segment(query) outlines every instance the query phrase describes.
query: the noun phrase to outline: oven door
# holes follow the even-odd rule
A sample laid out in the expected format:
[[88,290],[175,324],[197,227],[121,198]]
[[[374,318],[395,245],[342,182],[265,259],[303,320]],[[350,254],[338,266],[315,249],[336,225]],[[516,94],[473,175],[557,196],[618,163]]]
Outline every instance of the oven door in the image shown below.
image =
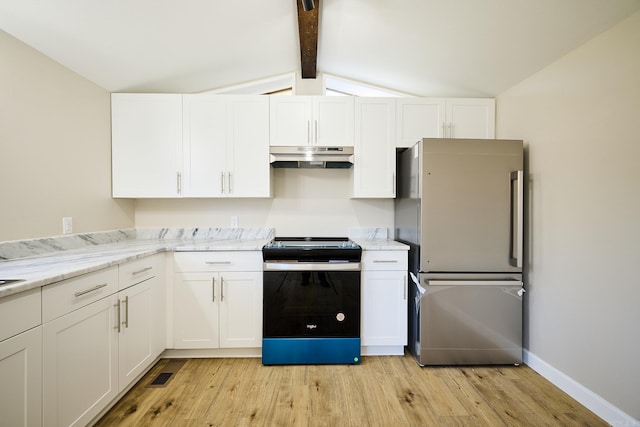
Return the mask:
[[341,337],[360,338],[360,263],[304,262],[265,262],[263,281],[263,338],[314,338]]

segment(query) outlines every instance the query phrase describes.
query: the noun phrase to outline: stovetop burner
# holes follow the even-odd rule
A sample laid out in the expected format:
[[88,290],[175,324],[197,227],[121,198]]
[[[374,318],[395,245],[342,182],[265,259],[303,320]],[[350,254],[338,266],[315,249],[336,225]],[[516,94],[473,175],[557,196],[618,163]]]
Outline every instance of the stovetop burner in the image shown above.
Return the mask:
[[264,261],[285,260],[303,262],[359,262],[361,259],[361,247],[347,237],[276,237],[263,247],[263,257]]

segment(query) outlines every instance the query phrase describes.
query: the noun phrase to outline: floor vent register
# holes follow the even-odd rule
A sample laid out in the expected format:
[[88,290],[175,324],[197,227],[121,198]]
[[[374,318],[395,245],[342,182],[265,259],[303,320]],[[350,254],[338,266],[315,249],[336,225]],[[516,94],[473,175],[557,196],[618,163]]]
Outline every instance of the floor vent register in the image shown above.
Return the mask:
[[155,377],[152,380],[147,386],[147,388],[165,387],[168,383],[186,362],[186,359],[171,359],[162,367],[162,371]]

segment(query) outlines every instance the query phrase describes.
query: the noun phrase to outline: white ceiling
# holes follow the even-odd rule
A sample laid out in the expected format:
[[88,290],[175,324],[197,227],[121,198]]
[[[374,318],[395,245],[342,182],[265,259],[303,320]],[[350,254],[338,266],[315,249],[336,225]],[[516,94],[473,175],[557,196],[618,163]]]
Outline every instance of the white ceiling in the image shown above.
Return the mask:
[[[640,0],[315,0],[320,3],[318,72],[351,79],[400,91],[425,96],[495,96],[640,9]],[[300,69],[296,0],[0,0],[0,28],[72,70],[112,92],[198,92],[289,73]]]

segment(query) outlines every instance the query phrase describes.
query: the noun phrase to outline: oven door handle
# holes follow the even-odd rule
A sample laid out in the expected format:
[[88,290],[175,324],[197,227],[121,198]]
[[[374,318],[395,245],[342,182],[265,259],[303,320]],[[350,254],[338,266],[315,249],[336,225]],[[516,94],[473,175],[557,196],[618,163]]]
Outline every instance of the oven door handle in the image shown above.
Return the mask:
[[361,262],[294,262],[272,261],[263,262],[263,270],[266,271],[361,271]]

